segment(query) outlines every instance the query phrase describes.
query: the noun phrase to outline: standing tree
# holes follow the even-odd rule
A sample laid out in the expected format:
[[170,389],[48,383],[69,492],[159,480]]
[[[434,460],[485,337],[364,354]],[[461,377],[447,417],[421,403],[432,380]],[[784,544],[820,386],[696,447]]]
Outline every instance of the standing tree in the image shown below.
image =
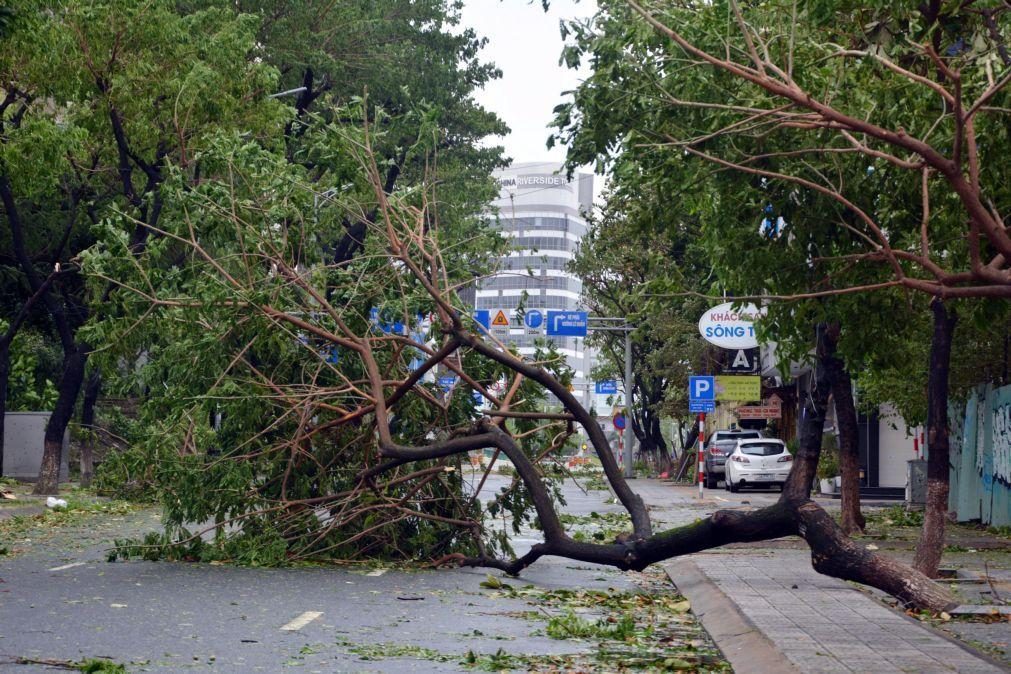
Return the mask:
[[[672,390],[685,391],[689,373],[697,369],[703,357],[704,346],[693,325],[704,308],[700,300],[687,298],[677,306],[655,301],[651,295],[696,274],[688,266],[690,242],[683,228],[679,231],[676,211],[660,207],[662,199],[648,198],[639,184],[627,190],[622,185],[612,184],[603,213],[593,221],[570,268],[583,281],[583,297],[589,308],[599,315],[623,317],[637,329],[632,333],[633,365],[632,427],[646,456],[651,457],[654,464],[664,468],[670,463],[671,455],[661,432],[660,420],[662,416],[678,417],[684,425],[690,425],[686,400],[672,398]],[[619,377],[623,371],[624,337],[610,331],[594,336],[604,355],[603,375]],[[655,223],[656,229],[644,228],[639,222]]]
[[[14,2],[0,65],[0,145],[0,193],[5,229],[24,281],[20,301],[37,295],[65,352],[58,399],[46,431],[45,453],[36,492],[55,493],[63,436],[80,394],[92,345],[77,339],[78,329],[97,308],[103,319],[119,320],[103,311],[109,293],[97,293],[95,306],[84,303],[73,261],[99,236],[127,236],[131,256],[141,253],[157,235],[167,166],[189,167],[194,185],[201,180],[195,160],[215,131],[232,130],[283,153],[290,162],[306,167],[318,189],[319,218],[335,224],[327,244],[334,260],[347,261],[362,245],[365,228],[326,208],[328,196],[346,182],[341,158],[318,152],[316,138],[349,123],[335,111],[366,90],[383,102],[383,117],[376,120],[376,150],[384,167],[384,187],[388,192],[419,181],[426,168],[412,148],[422,127],[439,139],[439,172],[447,190],[469,190],[474,200],[490,193],[489,171],[501,162],[500,149],[479,147],[478,140],[505,127],[473,101],[472,92],[498,73],[478,57],[481,41],[469,30],[455,30],[459,10],[449,2],[392,0],[372,3],[268,2],[136,3],[122,0],[98,2]],[[126,214],[123,233],[111,234],[103,229],[112,214]],[[50,286],[43,283],[56,262],[65,270]],[[101,380],[92,378],[84,418]],[[443,215],[447,227],[458,221],[449,205]],[[294,96],[274,97],[284,87],[295,89]]]
[[[671,168],[695,167],[696,177],[707,167],[736,176],[735,185],[780,195],[779,203],[818,203],[821,226],[830,225],[861,249],[805,249],[806,264],[821,274],[821,282],[789,293],[794,298],[901,288],[933,297],[938,359],[951,339],[950,303],[956,298],[1005,298],[1011,295],[1011,240],[1002,215],[1007,209],[1007,127],[1009,65],[1004,40],[1009,14],[1004,3],[931,3],[914,6],[856,7],[829,2],[804,6],[784,2],[742,7],[732,0],[718,3],[691,3],[654,9],[632,2],[604,2],[593,23],[574,25],[575,41],[567,55],[573,61],[592,52],[596,74],[575,93],[574,103],[559,107],[558,123],[578,162],[587,155],[603,157],[620,146],[644,145],[667,151]],[[931,575],[937,571],[947,498],[947,419],[934,413],[929,424],[928,510],[916,566]],[[946,409],[946,389],[936,376],[930,388],[931,407]],[[815,218],[783,218],[802,243],[801,228]],[[733,193],[720,192],[719,206],[736,201]],[[751,201],[752,214],[770,200]]]

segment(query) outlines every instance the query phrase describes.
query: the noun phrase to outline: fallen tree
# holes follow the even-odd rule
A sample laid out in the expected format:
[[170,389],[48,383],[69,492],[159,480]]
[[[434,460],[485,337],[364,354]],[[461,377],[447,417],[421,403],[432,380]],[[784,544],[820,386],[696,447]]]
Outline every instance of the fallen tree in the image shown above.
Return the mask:
[[[655,533],[643,502],[626,481],[598,424],[568,390],[568,374],[549,351],[528,361],[487,335],[469,317],[455,290],[474,279],[475,252],[459,253],[459,240],[442,231],[430,190],[387,194],[365,132],[344,138],[342,150],[357,157],[362,169],[354,185],[339,197],[347,214],[379,213],[361,221],[368,231],[362,256],[337,266],[313,257],[312,220],[304,217],[314,193],[289,166],[235,138],[200,159],[203,177],[193,189],[174,189],[183,182],[171,177],[157,240],[164,243],[138,256],[124,256],[113,241],[90,255],[85,265],[97,280],[120,286],[112,298],[122,315],[134,317],[95,342],[148,351],[147,369],[165,378],[167,394],[154,391],[147,405],[160,430],[152,435],[145,460],[159,472],[169,530],[161,541],[196,556],[235,555],[244,540],[246,557],[260,564],[300,558],[357,559],[397,546],[402,556],[496,568],[515,575],[546,554],[631,569],[726,544],[799,536],[811,546],[814,569],[829,575],[874,586],[912,606],[940,611],[955,604],[951,595],[925,575],[849,540],[829,515],[809,498],[818,458],[830,384],[827,367],[819,366],[815,395],[808,401],[800,447],[782,495],[775,505],[753,511],[721,510],[694,524]],[[582,543],[565,532],[553,486],[554,461],[578,424],[600,460],[606,480],[631,518],[632,531],[612,543]],[[464,489],[460,466],[477,449],[508,457],[515,470],[515,481],[484,506],[477,500],[488,472]],[[510,510],[516,527],[532,511],[545,538],[519,558],[488,527],[487,515]],[[211,544],[187,526],[213,518],[218,535]],[[563,411],[543,412],[537,401],[544,391],[554,395]],[[455,377],[456,385],[447,393],[432,381],[435,372]],[[224,417],[217,431],[207,419]],[[378,302],[387,311],[369,311]]]

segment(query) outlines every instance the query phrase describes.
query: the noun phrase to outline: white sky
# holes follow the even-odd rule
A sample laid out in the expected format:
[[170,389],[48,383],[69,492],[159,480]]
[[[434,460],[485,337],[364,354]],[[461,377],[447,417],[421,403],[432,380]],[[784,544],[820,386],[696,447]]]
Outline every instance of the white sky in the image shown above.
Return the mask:
[[461,25],[475,29],[479,36],[488,38],[489,42],[482,53],[484,62],[493,62],[503,71],[503,77],[490,83],[475,95],[478,102],[501,117],[512,130],[507,137],[490,139],[490,144],[504,144],[506,154],[516,162],[537,161],[564,161],[565,149],[557,145],[549,151],[546,146],[553,108],[564,100],[561,92],[572,89],[586,73],[585,66],[582,74],[558,64],[563,44],[559,32],[559,20],[563,18],[590,17],[596,10],[596,0],[552,0],[549,11],[545,13],[539,0],[465,0]]

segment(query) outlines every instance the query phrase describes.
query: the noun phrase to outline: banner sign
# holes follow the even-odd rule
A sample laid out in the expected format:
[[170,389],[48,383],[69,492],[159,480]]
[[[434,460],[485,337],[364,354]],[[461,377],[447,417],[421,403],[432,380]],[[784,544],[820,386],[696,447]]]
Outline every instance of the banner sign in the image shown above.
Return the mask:
[[762,399],[761,392],[761,376],[731,375],[715,376],[715,399],[721,401],[738,401],[743,402],[758,401]]

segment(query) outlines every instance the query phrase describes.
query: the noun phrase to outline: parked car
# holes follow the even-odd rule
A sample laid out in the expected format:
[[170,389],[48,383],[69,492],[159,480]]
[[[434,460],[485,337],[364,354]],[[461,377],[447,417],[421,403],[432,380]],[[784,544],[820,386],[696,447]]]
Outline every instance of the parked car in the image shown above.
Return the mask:
[[792,466],[793,457],[780,439],[744,439],[738,441],[736,447],[725,464],[725,478],[726,488],[733,493],[744,487],[765,487],[778,486],[782,488]]
[[761,431],[752,429],[721,429],[713,432],[711,436],[706,439],[710,442],[715,442],[723,440],[759,439],[764,437]]
[[705,486],[708,488],[715,488],[719,479],[724,479],[725,469],[725,464],[729,456],[735,449],[738,441],[734,439],[724,439],[707,443],[705,450]]

